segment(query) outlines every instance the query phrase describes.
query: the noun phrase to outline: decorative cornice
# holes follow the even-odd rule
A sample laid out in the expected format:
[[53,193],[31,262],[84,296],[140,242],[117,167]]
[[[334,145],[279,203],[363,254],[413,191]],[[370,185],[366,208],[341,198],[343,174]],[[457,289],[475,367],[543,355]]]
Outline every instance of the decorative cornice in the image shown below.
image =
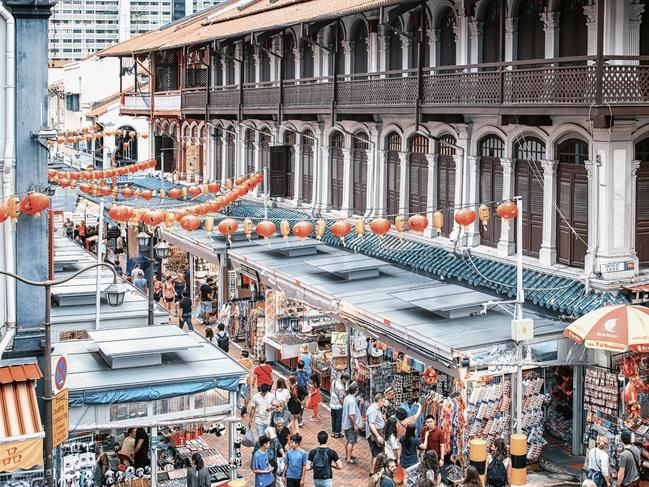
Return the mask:
[[587,22],[588,24],[592,24],[596,22],[597,18],[597,7],[594,5],[587,5],[583,7],[584,14],[587,16]]
[[628,7],[628,20],[633,21],[640,21],[645,9],[645,5],[640,3],[633,3],[629,2]]

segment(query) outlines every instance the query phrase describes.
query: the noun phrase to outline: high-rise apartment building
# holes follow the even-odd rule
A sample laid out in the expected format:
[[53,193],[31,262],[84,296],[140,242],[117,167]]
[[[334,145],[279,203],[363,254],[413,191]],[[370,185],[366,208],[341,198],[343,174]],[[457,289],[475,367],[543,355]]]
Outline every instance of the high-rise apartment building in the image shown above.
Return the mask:
[[80,60],[93,53],[130,38],[158,28],[163,25],[222,2],[224,0],[60,0],[53,9],[49,24],[49,60]]

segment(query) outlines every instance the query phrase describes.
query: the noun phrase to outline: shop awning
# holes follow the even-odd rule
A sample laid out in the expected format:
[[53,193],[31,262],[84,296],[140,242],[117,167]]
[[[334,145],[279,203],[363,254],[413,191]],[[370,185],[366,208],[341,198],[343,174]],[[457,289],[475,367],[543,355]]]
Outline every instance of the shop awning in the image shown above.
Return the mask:
[[42,447],[43,430],[41,424],[35,389],[35,381],[43,378],[37,363],[15,364],[4,365],[0,362],[0,472],[12,472],[18,470],[26,470],[43,464]]

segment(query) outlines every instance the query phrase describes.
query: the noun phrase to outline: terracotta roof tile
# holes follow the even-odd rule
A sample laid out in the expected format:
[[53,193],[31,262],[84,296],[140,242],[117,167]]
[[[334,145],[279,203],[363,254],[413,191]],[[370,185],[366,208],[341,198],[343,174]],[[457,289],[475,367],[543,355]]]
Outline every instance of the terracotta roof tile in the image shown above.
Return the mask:
[[42,379],[42,374],[38,365],[34,363],[34,364],[11,365],[9,366],[0,367],[0,384],[8,384],[14,382],[21,382]]
[[41,432],[42,430],[39,413],[33,381],[23,381],[21,382],[11,382],[0,385],[0,438],[14,437]]

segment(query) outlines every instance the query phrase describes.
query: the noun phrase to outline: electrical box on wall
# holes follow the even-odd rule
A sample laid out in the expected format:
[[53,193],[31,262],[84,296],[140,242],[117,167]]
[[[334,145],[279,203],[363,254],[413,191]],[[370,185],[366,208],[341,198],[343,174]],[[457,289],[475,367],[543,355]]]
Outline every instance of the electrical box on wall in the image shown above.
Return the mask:
[[511,334],[512,340],[516,341],[531,340],[534,336],[534,327],[532,319],[515,319],[511,321]]

